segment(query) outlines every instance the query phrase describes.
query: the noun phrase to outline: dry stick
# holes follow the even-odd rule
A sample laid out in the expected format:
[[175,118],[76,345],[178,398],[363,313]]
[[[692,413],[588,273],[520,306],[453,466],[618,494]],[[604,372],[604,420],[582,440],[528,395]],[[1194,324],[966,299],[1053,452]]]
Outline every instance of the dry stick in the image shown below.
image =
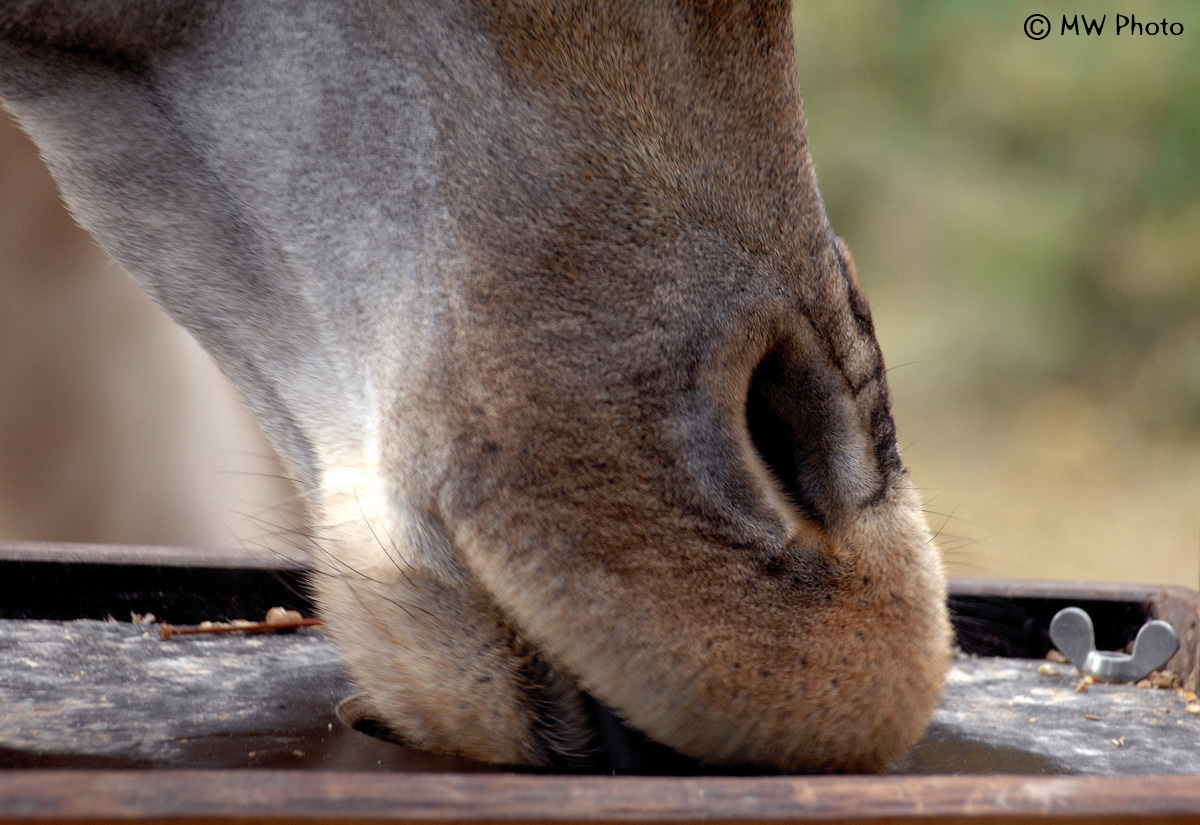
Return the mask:
[[167,640],[180,635],[188,635],[235,632],[261,633],[306,627],[323,626],[323,620],[315,618],[304,619],[275,622],[247,622],[236,624],[216,624],[200,627],[177,628],[165,622],[160,624],[160,635],[162,639]]

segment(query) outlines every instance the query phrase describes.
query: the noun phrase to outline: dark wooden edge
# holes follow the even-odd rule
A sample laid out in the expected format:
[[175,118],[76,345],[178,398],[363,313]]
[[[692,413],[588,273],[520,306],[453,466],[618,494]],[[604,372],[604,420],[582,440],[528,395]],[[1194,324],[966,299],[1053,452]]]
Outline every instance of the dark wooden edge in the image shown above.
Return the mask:
[[1012,776],[690,778],[570,777],[508,775],[340,773],[285,771],[172,771],[150,772],[11,771],[0,775],[0,821],[85,823],[150,822],[199,823],[504,823],[876,822],[1001,823],[1024,822],[1200,822],[1200,784],[1192,777],[1034,777]]
[[[980,578],[950,578],[949,587],[952,600],[966,598],[1003,600],[1028,603],[1042,601],[1138,604],[1144,607],[1145,615],[1170,621],[1181,637],[1181,649],[1169,666],[1183,677],[1185,687],[1194,691],[1200,690],[1200,593],[1178,586]],[[292,558],[265,548],[250,546],[235,548],[189,548],[152,546],[0,541],[0,562],[105,565],[124,565],[144,568],[276,571],[300,574],[307,568],[300,551]]]
[[[1144,607],[1145,615],[1170,621],[1181,637],[1181,649],[1169,666],[1183,677],[1185,687],[1194,691],[1200,690],[1200,594],[1187,588],[1161,585],[1093,583],[1010,579],[951,578],[949,584],[951,599],[975,598],[1021,602],[1046,601],[1138,604]],[[190,548],[151,546],[0,541],[0,562],[102,565],[122,565],[148,568],[171,569],[200,568],[222,570],[248,570],[290,572],[298,575],[307,568],[299,551],[294,559],[265,548],[249,546],[238,548]]]
[[1185,588],[1177,588],[1173,586],[1138,583],[1114,583],[1003,578],[949,577],[948,584],[951,594],[961,596],[986,596],[1002,598],[1078,599],[1088,601],[1127,601],[1148,602],[1163,591],[1176,589],[1188,592]]
[[0,541],[0,562],[29,562],[74,563],[169,567],[191,567],[296,571],[306,569],[307,565],[302,553],[298,550],[294,559],[264,548],[251,546],[240,548],[197,548],[162,546],[22,541]]
[[264,549],[218,550],[172,547],[22,542],[0,542],[0,618],[21,620],[126,619],[133,613],[150,614],[175,624],[193,624],[206,620],[261,619],[270,607],[283,606],[311,615],[313,607],[306,583],[306,567],[301,562]]
[[[249,545],[237,548],[200,548],[161,546],[0,540],[0,561],[30,562],[89,563],[124,565],[296,570],[306,569],[304,554],[298,550],[293,558],[265,548]],[[952,595],[1006,598],[1038,598],[1154,602],[1167,595],[1196,597],[1200,595],[1186,588],[1160,585],[1037,580],[1022,579],[950,577],[948,586]]]

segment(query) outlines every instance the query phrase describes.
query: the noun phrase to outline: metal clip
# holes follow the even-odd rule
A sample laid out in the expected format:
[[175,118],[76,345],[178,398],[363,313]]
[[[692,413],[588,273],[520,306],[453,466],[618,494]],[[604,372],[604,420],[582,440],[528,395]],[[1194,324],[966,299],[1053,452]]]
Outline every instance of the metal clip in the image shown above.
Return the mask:
[[1049,631],[1052,642],[1083,674],[1110,682],[1135,682],[1167,663],[1180,647],[1179,636],[1167,621],[1155,620],[1148,622],[1140,629],[1134,642],[1131,654],[1096,650],[1093,621],[1087,612],[1077,607],[1067,607],[1057,613],[1052,620]]

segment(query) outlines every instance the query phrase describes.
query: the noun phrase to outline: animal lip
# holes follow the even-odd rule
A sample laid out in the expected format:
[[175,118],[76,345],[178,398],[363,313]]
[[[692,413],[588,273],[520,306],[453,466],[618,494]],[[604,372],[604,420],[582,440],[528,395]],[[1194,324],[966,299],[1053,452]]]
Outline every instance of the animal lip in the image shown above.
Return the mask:
[[618,716],[602,703],[589,696],[587,700],[596,725],[597,737],[596,766],[599,771],[623,774],[658,774],[681,775],[698,773],[702,768],[701,763],[683,755],[631,728]]
[[[577,756],[551,769],[490,765],[461,757],[414,751],[414,760],[431,769],[466,770],[518,770],[530,772],[562,772],[566,773],[682,776],[715,773],[725,774],[762,773],[761,769],[743,770],[727,767],[715,768],[683,755],[628,726],[621,717],[595,698],[585,694],[583,698],[595,726],[594,744],[587,754]],[[364,694],[355,694],[342,701],[337,708],[337,715],[346,725],[363,734],[411,750],[401,735],[391,729],[371,707],[369,698]]]

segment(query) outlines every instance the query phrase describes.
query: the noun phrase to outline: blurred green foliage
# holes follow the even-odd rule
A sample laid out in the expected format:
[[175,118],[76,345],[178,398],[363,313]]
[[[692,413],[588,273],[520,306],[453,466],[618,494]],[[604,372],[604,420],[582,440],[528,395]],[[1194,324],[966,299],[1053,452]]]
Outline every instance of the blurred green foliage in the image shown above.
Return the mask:
[[[980,533],[1022,531],[1012,513],[1033,513],[1015,499],[1032,496],[1065,519],[1068,508],[1037,487],[1039,472],[1063,486],[1088,473],[1127,487],[1096,507],[1140,506],[1129,481],[1143,471],[1147,502],[1158,502],[1200,471],[1200,47],[1200,3],[1184,0],[1134,4],[941,0],[831,3],[803,0],[795,3],[797,57],[812,151],[833,224],[855,256],[891,373],[901,437],[919,440],[919,448],[905,452],[918,478],[950,478],[949,509],[995,498],[981,513]],[[1195,559],[1200,538],[1200,518],[1189,487],[1171,511],[1180,517],[1171,540],[1191,543],[1184,553]],[[1116,34],[1117,15],[1133,13],[1141,23],[1164,20],[1183,24],[1182,36]],[[1102,35],[1061,34],[1062,18],[1106,18]],[[1052,31],[1040,42],[1025,36],[1024,20],[1035,11],[1050,19]],[[1030,457],[1021,467],[1000,453],[1023,438]],[[1152,453],[1169,457],[1134,471],[1139,459]],[[1051,528],[1027,526],[1022,543]],[[1193,572],[1162,574],[1195,585]],[[1038,442],[1022,429],[1046,426]],[[1002,561],[990,571],[1014,574]],[[1059,454],[1070,440],[1075,458]]]
[[[849,242],[876,305],[919,290],[927,325],[969,306],[978,317],[953,322],[945,332],[969,364],[957,378],[991,405],[1034,383],[1075,381],[1098,393],[1129,396],[1145,426],[1180,427],[1200,434],[1200,4],[1190,1],[1137,4],[1140,20],[1181,21],[1183,36],[1116,36],[1117,5],[1095,4],[1089,17],[1107,16],[1102,36],[1060,35],[1061,19],[1085,11],[1073,3],[919,2],[796,3],[797,52],[814,154],[834,226]],[[1033,10],[1046,14],[1054,30],[1041,42],[1025,37],[1022,23]]]

